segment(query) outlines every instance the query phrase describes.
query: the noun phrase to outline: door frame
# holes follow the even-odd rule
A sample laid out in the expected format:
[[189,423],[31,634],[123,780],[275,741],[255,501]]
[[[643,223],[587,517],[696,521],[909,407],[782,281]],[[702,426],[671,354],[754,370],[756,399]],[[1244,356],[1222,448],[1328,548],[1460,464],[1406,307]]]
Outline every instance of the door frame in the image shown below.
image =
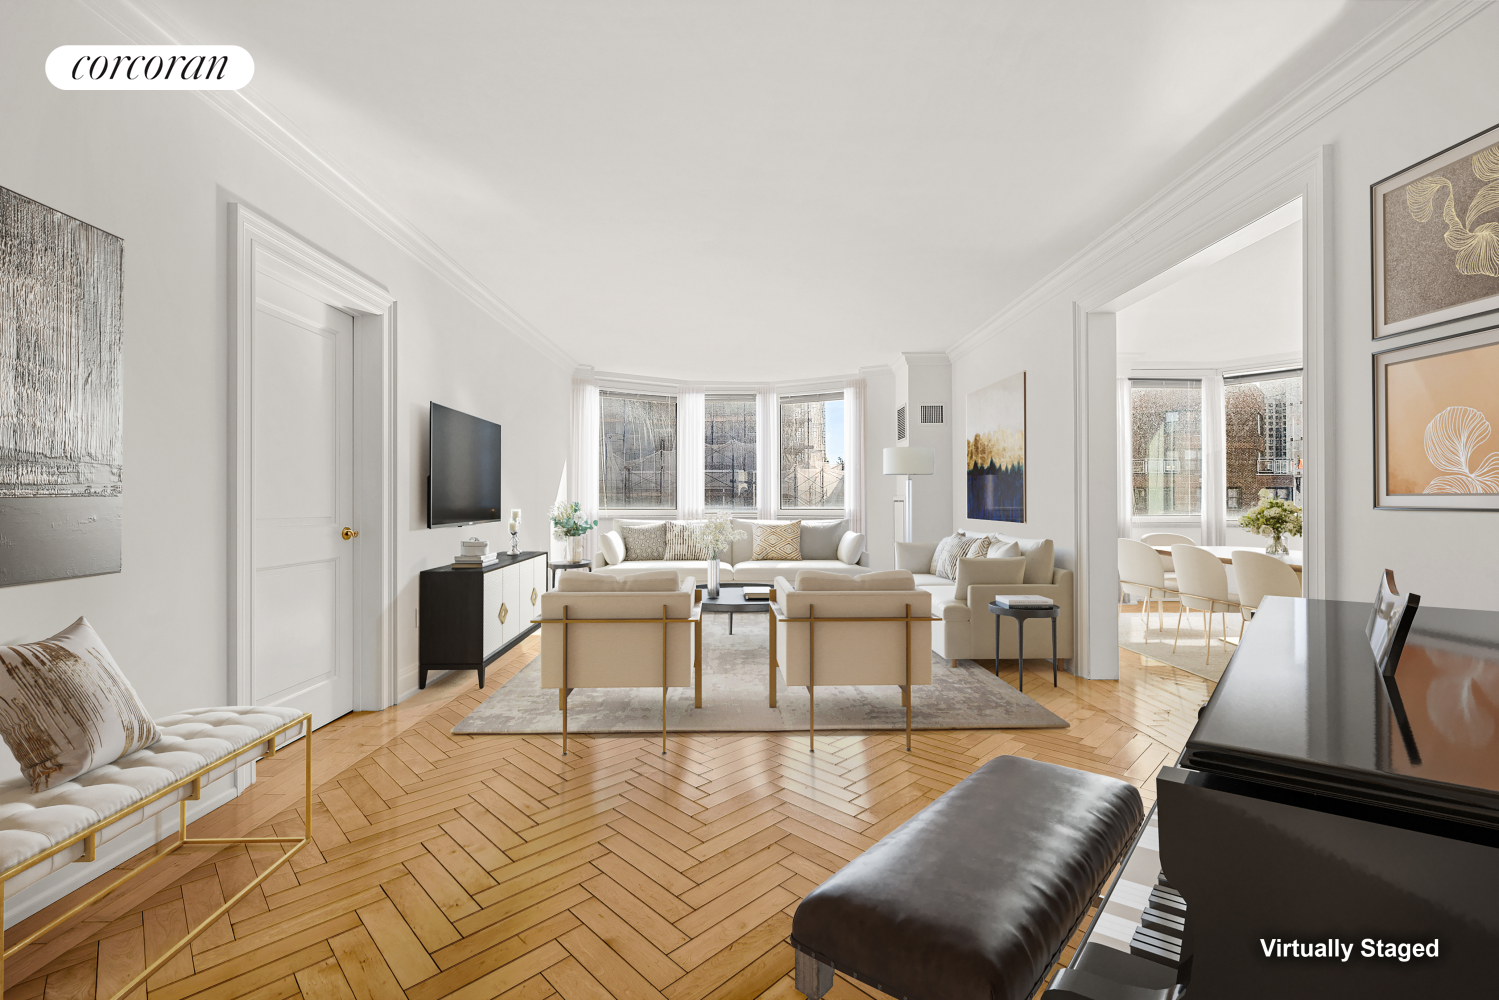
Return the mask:
[[248,206],[230,202],[229,359],[229,482],[228,703],[252,705],[250,676],[252,623],[253,545],[253,367],[251,349],[257,265],[269,265],[278,278],[353,315],[353,524],[361,533],[354,553],[352,634],[353,706],[356,711],[382,710],[395,702],[396,621],[392,611],[395,593],[395,373],[396,301],[388,290]]
[[1330,592],[1327,518],[1331,483],[1326,445],[1331,409],[1332,377],[1328,353],[1331,322],[1332,149],[1324,144],[1248,188],[1228,183],[1201,192],[1151,227],[1141,226],[1142,236],[1124,248],[1086,296],[1073,301],[1074,417],[1080,445],[1076,453],[1075,521],[1078,552],[1075,593],[1075,622],[1082,641],[1076,644],[1079,676],[1100,679],[1118,678],[1117,544],[1116,313],[1131,301],[1128,294],[1176,264],[1298,198],[1302,199],[1303,384],[1305,533],[1303,537],[1305,596],[1318,599]]

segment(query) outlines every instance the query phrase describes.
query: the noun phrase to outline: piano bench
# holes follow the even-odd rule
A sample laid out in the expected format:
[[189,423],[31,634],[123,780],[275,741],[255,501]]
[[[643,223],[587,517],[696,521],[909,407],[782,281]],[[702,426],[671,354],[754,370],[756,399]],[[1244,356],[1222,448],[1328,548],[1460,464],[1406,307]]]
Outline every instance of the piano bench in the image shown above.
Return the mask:
[[1034,994],[1142,823],[1144,814],[1139,791],[1120,780],[1022,758],[1005,756],[990,761],[808,894],[795,911],[790,942],[795,950],[796,987],[814,1000],[831,989],[835,970],[903,1000],[1020,1000]]

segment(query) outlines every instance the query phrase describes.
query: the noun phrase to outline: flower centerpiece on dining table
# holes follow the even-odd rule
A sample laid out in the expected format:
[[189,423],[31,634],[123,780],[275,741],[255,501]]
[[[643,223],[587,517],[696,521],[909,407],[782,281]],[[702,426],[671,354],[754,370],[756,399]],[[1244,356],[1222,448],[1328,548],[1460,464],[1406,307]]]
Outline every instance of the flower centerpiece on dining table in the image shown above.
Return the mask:
[[580,518],[581,506],[578,502],[557,502],[548,511],[554,537],[565,540],[568,544],[567,554],[570,561],[581,562],[584,557],[584,537],[587,532],[598,526],[599,521]]
[[719,581],[720,571],[719,554],[728,551],[733,541],[747,537],[746,532],[733,526],[731,513],[726,511],[710,513],[694,530],[696,541],[707,555],[708,563],[707,596],[719,597]]
[[1275,497],[1270,489],[1261,489],[1259,493],[1260,501],[1258,505],[1240,517],[1239,522],[1240,526],[1257,534],[1272,538],[1265,550],[1269,555],[1288,555],[1289,550],[1283,539],[1286,535],[1301,537],[1303,528],[1302,509],[1289,501]]

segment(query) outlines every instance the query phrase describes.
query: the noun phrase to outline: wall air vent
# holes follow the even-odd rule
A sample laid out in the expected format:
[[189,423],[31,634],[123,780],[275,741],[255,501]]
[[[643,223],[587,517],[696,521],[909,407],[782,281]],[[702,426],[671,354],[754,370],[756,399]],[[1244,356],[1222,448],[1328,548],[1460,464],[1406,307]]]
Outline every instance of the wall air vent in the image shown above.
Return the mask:
[[905,440],[907,436],[907,407],[904,405],[898,408],[896,416],[897,428],[897,440]]
[[925,404],[920,406],[920,422],[923,424],[942,424],[944,421],[944,407],[941,405],[935,405]]

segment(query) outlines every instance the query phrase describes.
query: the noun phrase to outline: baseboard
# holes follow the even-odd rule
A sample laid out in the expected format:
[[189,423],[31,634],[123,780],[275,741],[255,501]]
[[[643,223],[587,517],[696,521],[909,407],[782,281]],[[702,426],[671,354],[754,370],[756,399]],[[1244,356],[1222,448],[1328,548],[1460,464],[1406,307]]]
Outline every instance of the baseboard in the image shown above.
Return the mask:
[[[178,827],[177,809],[169,807],[153,816],[140,825],[99,847],[94,863],[76,862],[5,898],[4,913],[6,928],[31,915],[109,871],[154,844],[175,834]],[[188,819],[192,822],[237,797],[236,774],[229,774],[204,787],[202,799],[188,802]]]

